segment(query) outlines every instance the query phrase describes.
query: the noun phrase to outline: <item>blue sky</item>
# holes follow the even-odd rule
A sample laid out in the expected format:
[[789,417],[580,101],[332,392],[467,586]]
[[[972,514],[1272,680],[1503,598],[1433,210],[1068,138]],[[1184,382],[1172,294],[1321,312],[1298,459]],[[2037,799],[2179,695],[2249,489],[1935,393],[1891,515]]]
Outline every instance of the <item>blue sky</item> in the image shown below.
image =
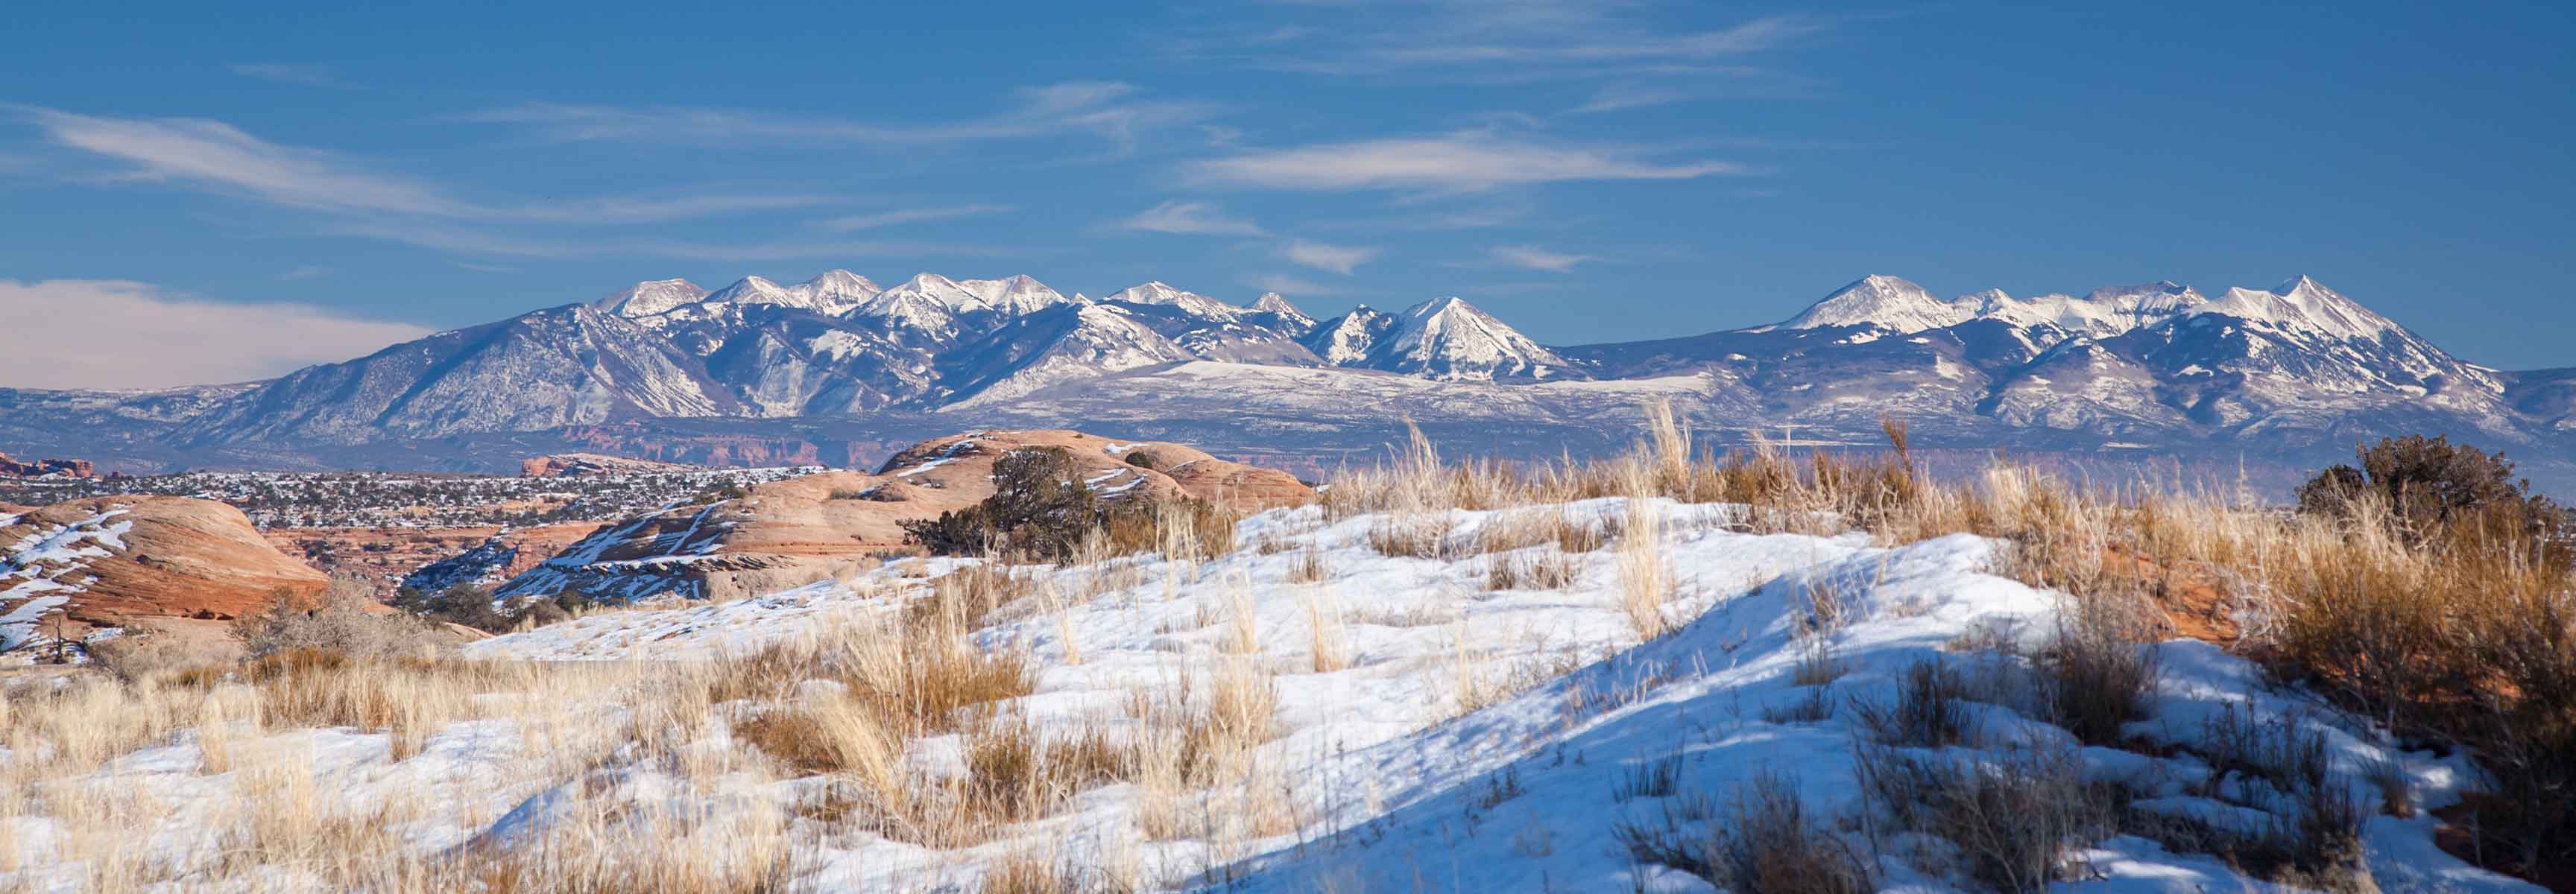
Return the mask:
[[17,15],[0,69],[0,310],[163,317],[164,363],[0,360],[0,385],[149,384],[257,375],[359,352],[406,334],[597,297],[634,280],[684,275],[714,288],[750,272],[791,281],[837,266],[889,283],[924,269],[962,277],[1029,273],[1065,291],[1099,294],[1151,278],[1238,302],[1275,288],[1318,314],[1459,294],[1550,344],[1661,337],[1778,320],[1864,273],[1895,273],[1947,295],[1997,286],[2020,295],[2171,278],[2210,291],[2310,274],[2474,361],[2510,368],[2575,365],[2576,201],[2576,17],[2561,4],[2374,5],[1892,4],[1812,8],[1676,2],[1307,2],[1253,4],[837,4],[757,9],[633,2],[582,12],[495,5],[389,10],[351,4],[245,12],[190,5],[49,4]]

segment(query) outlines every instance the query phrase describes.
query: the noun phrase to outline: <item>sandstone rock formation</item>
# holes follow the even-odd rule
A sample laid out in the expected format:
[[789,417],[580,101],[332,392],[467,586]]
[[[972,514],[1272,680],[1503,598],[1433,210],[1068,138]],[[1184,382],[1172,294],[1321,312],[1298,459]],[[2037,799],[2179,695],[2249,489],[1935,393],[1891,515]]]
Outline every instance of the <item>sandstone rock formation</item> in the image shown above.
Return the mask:
[[59,626],[66,635],[156,618],[226,619],[254,612],[281,591],[304,599],[320,594],[329,578],[271,545],[238,510],[222,502],[182,497],[124,495],[80,499],[20,512],[0,513],[0,651],[17,648],[42,635],[50,638]]
[[521,477],[556,477],[688,470],[694,467],[688,465],[591,453],[565,453],[531,458],[521,461]]
[[[972,505],[992,494],[992,463],[1014,449],[1061,446],[1072,455],[1082,481],[1109,500],[1201,498],[1242,512],[1312,500],[1313,491],[1285,472],[1226,461],[1184,445],[1160,442],[1128,442],[1067,430],[991,430],[933,439],[899,452],[875,473],[835,471],[755,485],[744,498],[650,513],[611,524],[500,588],[503,597],[547,596],[568,590],[616,601],[674,594],[692,598],[729,598],[803,585],[905,547],[901,523]],[[1143,458],[1152,468],[1129,461]]]
[[28,462],[16,461],[5,453],[0,453],[0,476],[25,477],[55,476],[73,478],[83,478],[96,477],[91,461],[86,460],[49,458]]

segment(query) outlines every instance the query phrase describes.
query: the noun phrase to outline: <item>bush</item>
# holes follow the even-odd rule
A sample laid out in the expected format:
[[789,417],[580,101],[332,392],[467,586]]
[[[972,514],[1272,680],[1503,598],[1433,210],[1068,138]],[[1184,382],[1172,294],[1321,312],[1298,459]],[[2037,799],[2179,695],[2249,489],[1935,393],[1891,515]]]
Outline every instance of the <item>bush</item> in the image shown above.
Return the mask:
[[496,633],[510,629],[517,619],[496,609],[493,594],[482,588],[471,584],[459,583],[433,594],[423,594],[407,589],[396,597],[395,605],[433,621],[456,624]]
[[380,659],[417,655],[424,651],[424,625],[417,619],[398,613],[385,614],[370,611],[371,589],[361,578],[335,574],[319,600],[304,599],[284,590],[274,595],[262,612],[236,619],[231,630],[251,658],[292,651],[331,653],[358,659]]
[[2386,518],[2409,543],[2422,543],[2479,514],[2503,514],[2525,534],[2553,538],[2566,524],[2565,510],[2543,496],[2531,493],[2528,481],[2513,478],[2514,466],[2500,454],[2491,454],[2471,446],[2450,444],[2445,436],[2385,438],[2375,445],[2355,448],[2360,467],[2337,465],[2320,472],[2297,490],[2298,507],[2302,513],[2352,518],[2368,517],[2372,508],[2384,510]]
[[1150,470],[1162,469],[1164,464],[1160,456],[1151,450],[1138,449],[1130,452],[1125,456],[1125,460],[1129,465]]
[[1081,482],[1070,451],[1055,446],[1014,450],[996,459],[991,473],[996,492],[974,506],[941,514],[937,519],[903,522],[909,540],[937,554],[1010,554],[1053,559],[1069,558],[1099,521],[1099,502],[1094,492]]

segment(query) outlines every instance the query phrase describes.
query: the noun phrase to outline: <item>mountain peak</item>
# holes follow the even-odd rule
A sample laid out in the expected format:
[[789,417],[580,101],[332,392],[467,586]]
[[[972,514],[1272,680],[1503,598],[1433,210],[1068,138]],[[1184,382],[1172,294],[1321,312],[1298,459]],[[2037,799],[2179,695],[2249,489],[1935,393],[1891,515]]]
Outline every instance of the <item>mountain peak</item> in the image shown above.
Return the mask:
[[2385,333],[2402,330],[2397,324],[2302,274],[2268,290],[2232,288],[2219,298],[2193,307],[2192,314],[2221,314],[2286,329],[2311,331],[2333,337],[2376,341]]
[[1316,325],[1316,320],[1308,315],[1278,292],[1273,291],[1261,294],[1252,305],[1253,311],[1273,314],[1280,320],[1292,326],[1299,335],[1311,329]]
[[595,302],[592,306],[603,311],[624,317],[640,317],[660,314],[682,305],[696,302],[708,295],[708,291],[685,279],[675,278],[639,282]]
[[730,302],[744,304],[800,304],[789,290],[766,278],[756,275],[749,275],[707,296],[703,300],[707,302]]
[[1910,332],[1956,325],[1972,317],[1976,311],[1976,298],[1970,297],[1946,301],[1935,297],[1918,285],[1895,276],[1871,275],[1844,286],[1796,316],[1774,327],[1782,329],[1807,329],[1840,326],[1874,325],[1896,332]]
[[957,286],[975,294],[989,306],[1004,313],[1015,315],[1028,313],[1057,304],[1068,303],[1068,299],[1053,289],[1025,274],[1018,274],[997,280],[969,280],[957,282]]
[[788,290],[800,299],[801,305],[823,314],[837,316],[859,306],[882,290],[879,286],[867,278],[843,269],[836,269],[825,272]]
[[1243,309],[1206,296],[1176,288],[1159,281],[1149,281],[1109,295],[1104,301],[1175,307],[1194,316],[1230,319],[1238,315]]
[[1452,295],[1419,303],[1396,317],[1393,327],[1370,354],[1368,365],[1378,369],[1415,374],[1443,380],[1468,380],[1582,378],[1567,360],[1458,297]]

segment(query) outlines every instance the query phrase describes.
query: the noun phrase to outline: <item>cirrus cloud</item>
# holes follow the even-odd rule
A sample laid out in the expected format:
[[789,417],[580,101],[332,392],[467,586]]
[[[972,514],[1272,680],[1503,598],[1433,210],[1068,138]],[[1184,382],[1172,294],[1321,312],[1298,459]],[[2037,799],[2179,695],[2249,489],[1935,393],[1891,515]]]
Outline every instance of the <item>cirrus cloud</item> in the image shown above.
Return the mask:
[[1557,252],[1530,245],[1495,246],[1488,254],[1496,263],[1517,268],[1549,272],[1570,272],[1576,265],[1601,259],[1592,255]]
[[1750,174],[1754,171],[1738,163],[1714,160],[1662,163],[1640,160],[1633,151],[1612,147],[1549,144],[1482,133],[1463,133],[1432,137],[1375,139],[1258,151],[1195,163],[1184,173],[1194,182],[1280,190],[1349,191],[1370,189],[1472,191],[1502,186],[1590,180],[1688,179],[1706,176]]
[[1122,221],[1118,224],[1126,229],[1186,235],[1265,235],[1266,231],[1250,219],[1227,215],[1215,204],[1200,202],[1166,201]]
[[1340,246],[1298,239],[1281,248],[1281,255],[1292,262],[1317,269],[1348,275],[1359,265],[1376,257],[1381,251],[1372,247]]

